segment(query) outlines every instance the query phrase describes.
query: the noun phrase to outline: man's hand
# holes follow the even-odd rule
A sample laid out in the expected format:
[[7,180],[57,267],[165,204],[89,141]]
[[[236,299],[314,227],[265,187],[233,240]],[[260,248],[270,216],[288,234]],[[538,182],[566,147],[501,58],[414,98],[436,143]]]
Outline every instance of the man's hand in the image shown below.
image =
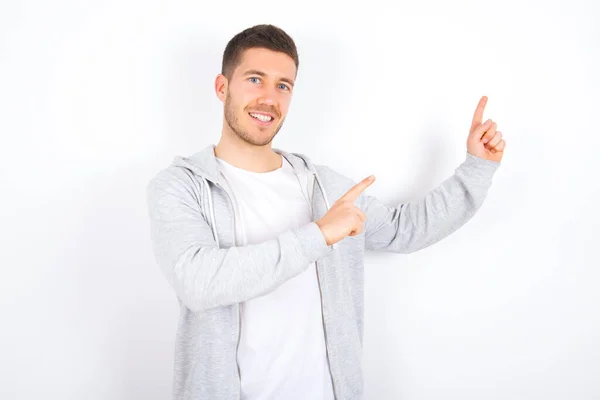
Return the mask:
[[347,236],[355,236],[361,233],[363,229],[363,224],[366,219],[365,213],[353,203],[363,191],[375,181],[375,176],[370,176],[357,184],[332,205],[329,211],[320,219],[316,222],[325,237],[327,245],[331,245],[343,239]]
[[498,125],[490,119],[482,124],[483,112],[488,99],[484,95],[480,100],[475,112],[467,141],[467,150],[472,155],[484,159],[500,162],[503,156],[506,145],[506,141],[502,137],[502,133],[496,130]]

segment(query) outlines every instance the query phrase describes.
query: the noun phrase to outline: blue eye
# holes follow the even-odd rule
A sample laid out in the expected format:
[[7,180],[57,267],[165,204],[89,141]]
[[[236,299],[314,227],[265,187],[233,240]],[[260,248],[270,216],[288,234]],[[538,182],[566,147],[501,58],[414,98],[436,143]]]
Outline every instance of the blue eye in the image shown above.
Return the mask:
[[252,80],[254,79],[257,80],[260,78],[252,77],[248,79]]
[[280,84],[280,87],[285,90],[289,90],[288,86],[283,84]]

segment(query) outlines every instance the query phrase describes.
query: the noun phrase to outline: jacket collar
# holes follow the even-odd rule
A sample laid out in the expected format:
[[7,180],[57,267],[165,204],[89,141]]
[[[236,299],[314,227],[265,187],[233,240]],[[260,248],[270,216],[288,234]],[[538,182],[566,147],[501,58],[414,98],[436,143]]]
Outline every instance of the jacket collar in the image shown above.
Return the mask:
[[[198,152],[190,156],[176,156],[172,163],[175,166],[187,168],[196,174],[201,176],[215,183],[219,183],[221,175],[220,172],[220,167],[215,155],[215,145],[211,144]],[[279,149],[273,148],[273,151],[283,156],[291,164],[296,175],[315,174],[316,171],[314,166],[308,157],[302,154],[289,152]]]

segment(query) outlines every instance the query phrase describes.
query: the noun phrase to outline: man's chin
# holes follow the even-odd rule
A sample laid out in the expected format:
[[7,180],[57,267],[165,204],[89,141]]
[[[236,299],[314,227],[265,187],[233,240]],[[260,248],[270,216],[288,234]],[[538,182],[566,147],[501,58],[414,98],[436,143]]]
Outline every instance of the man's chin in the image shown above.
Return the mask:
[[268,135],[263,132],[259,132],[258,134],[245,135],[241,137],[244,141],[255,146],[260,146],[260,147],[269,145],[273,140],[276,134],[270,133],[270,131]]

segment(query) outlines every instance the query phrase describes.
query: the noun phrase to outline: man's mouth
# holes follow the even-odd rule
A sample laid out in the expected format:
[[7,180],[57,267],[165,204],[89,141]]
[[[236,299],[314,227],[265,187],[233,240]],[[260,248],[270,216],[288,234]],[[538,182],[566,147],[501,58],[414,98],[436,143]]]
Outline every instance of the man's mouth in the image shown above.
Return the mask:
[[274,119],[274,117],[266,114],[250,112],[249,114],[251,117],[262,125],[267,125],[271,123]]

